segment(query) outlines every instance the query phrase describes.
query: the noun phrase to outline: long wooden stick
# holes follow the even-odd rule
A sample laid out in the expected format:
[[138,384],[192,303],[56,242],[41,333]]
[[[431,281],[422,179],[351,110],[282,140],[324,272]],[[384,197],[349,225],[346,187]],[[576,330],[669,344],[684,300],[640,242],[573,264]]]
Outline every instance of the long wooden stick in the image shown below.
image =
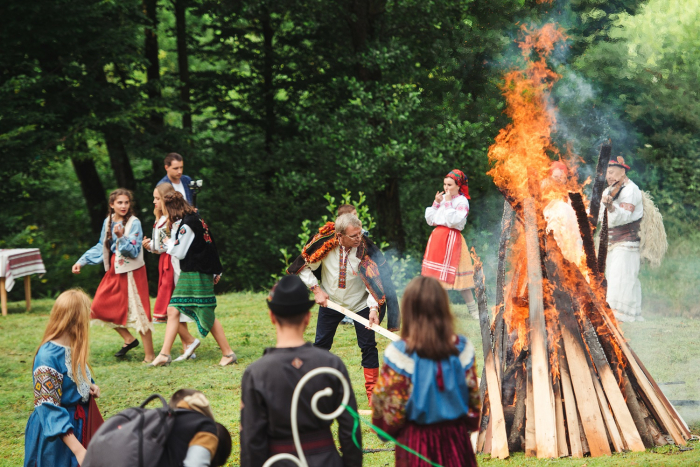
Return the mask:
[[369,321],[361,316],[329,300],[327,302],[327,308],[329,308],[339,312],[364,325],[370,329],[383,336],[393,341],[400,341],[400,336],[382,327],[377,324],[370,325]]
[[530,348],[531,352],[536,442],[538,458],[553,458],[558,457],[556,422],[547,348],[543,296],[543,285],[540,255],[540,244],[538,235],[535,202],[533,198],[529,198],[524,201],[524,209],[527,255],[529,306]]

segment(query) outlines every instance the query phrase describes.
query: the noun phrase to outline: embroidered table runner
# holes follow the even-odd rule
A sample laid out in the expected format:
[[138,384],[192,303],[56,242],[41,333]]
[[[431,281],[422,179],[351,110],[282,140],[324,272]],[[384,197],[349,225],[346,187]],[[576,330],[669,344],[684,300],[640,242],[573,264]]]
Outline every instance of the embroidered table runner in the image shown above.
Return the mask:
[[32,248],[30,249],[0,249],[0,277],[5,277],[5,287],[7,292],[11,291],[14,285],[16,279],[33,274],[44,274],[46,271],[38,248]]

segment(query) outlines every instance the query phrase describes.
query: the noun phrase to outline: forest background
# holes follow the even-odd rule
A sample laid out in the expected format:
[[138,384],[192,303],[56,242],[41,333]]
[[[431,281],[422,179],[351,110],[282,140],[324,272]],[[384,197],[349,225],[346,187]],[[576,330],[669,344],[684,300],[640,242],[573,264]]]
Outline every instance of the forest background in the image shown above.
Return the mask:
[[[554,21],[566,30],[569,40],[552,55],[551,65],[561,77],[552,90],[552,110],[556,115],[555,143],[565,157],[581,157],[581,179],[591,176],[601,142],[611,138],[614,156],[622,155],[632,166],[631,179],[653,195],[664,217],[672,248],[690,271],[700,271],[700,146],[700,35],[700,5],[693,0],[576,0],[547,2],[528,0],[38,0],[0,4],[0,176],[0,248],[40,247],[48,273],[32,284],[36,295],[51,297],[74,285],[94,293],[102,273],[100,266],[74,277],[69,268],[85,250],[96,243],[107,208],[106,193],[119,186],[135,190],[137,213],[150,237],[153,186],[164,175],[163,156],[172,151],[184,155],[186,174],[205,182],[197,204],[216,237],[225,270],[218,292],[266,289],[311,232],[348,191],[393,262],[400,284],[419,272],[419,262],[430,231],[422,216],[449,169],[460,168],[469,176],[471,209],[465,235],[489,267],[494,261],[503,201],[488,175],[487,151],[498,131],[508,123],[502,98],[503,74],[520,63],[517,41],[524,29]],[[147,259],[152,292],[156,291],[157,260]],[[700,315],[696,293],[686,301]],[[20,286],[10,296],[20,299]]]

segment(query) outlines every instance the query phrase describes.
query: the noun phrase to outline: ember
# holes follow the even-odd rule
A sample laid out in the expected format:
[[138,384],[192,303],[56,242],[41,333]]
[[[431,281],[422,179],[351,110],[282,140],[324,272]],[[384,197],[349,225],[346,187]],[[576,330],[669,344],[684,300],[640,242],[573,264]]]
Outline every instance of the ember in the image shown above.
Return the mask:
[[[598,259],[593,245],[592,226],[586,213],[582,187],[575,176],[552,182],[551,154],[562,159],[549,138],[556,121],[550,109],[549,91],[559,76],[547,67],[546,60],[557,42],[565,39],[564,33],[554,25],[549,24],[538,30],[524,30],[524,38],[520,45],[525,61],[524,69],[512,71],[505,76],[504,93],[512,123],[502,130],[489,150],[489,160],[493,165],[489,173],[505,198],[497,280],[497,299],[493,319],[489,320],[481,262],[475,257],[475,280],[485,358],[482,386],[484,400],[477,451],[505,459],[511,451],[525,451],[527,455],[543,458],[596,456],[625,451],[638,451],[669,442],[685,445],[690,436],[688,428],[625,340],[605,299],[603,276],[605,248],[601,248]],[[565,241],[545,218],[546,212],[553,203],[560,203],[573,221],[578,243]],[[601,151],[601,162],[604,167],[610,154],[610,144],[606,143]],[[593,199],[590,206],[597,211],[601,200]],[[593,191],[594,198],[599,197],[601,190],[596,184]],[[574,164],[569,160],[564,162],[570,169]]]

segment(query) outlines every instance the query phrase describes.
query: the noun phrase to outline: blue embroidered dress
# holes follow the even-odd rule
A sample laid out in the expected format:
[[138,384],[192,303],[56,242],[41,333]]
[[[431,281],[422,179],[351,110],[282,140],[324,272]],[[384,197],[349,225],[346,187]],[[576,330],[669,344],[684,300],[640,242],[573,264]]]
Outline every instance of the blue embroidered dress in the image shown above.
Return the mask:
[[[71,368],[71,349],[52,342],[46,342],[39,350],[35,358],[33,372],[34,394],[34,410],[28,420],[25,432],[25,467],[77,467],[78,463],[73,453],[60,437],[72,431],[78,440],[82,440],[84,425],[83,420],[87,420],[87,415],[91,378],[89,367],[86,371],[89,381],[83,379],[82,374],[73,376]],[[85,413],[84,419],[75,418],[79,404]]]
[[[384,361],[372,399],[372,415],[373,423],[411,448],[444,467],[476,466],[476,460],[469,439],[470,432],[476,430],[480,409],[474,348],[465,336],[458,336],[456,343],[458,354],[439,361],[419,357],[416,352],[406,353],[406,342],[402,340],[388,345],[384,355]],[[401,448],[395,451],[395,465],[415,467],[427,465],[422,461]]]

